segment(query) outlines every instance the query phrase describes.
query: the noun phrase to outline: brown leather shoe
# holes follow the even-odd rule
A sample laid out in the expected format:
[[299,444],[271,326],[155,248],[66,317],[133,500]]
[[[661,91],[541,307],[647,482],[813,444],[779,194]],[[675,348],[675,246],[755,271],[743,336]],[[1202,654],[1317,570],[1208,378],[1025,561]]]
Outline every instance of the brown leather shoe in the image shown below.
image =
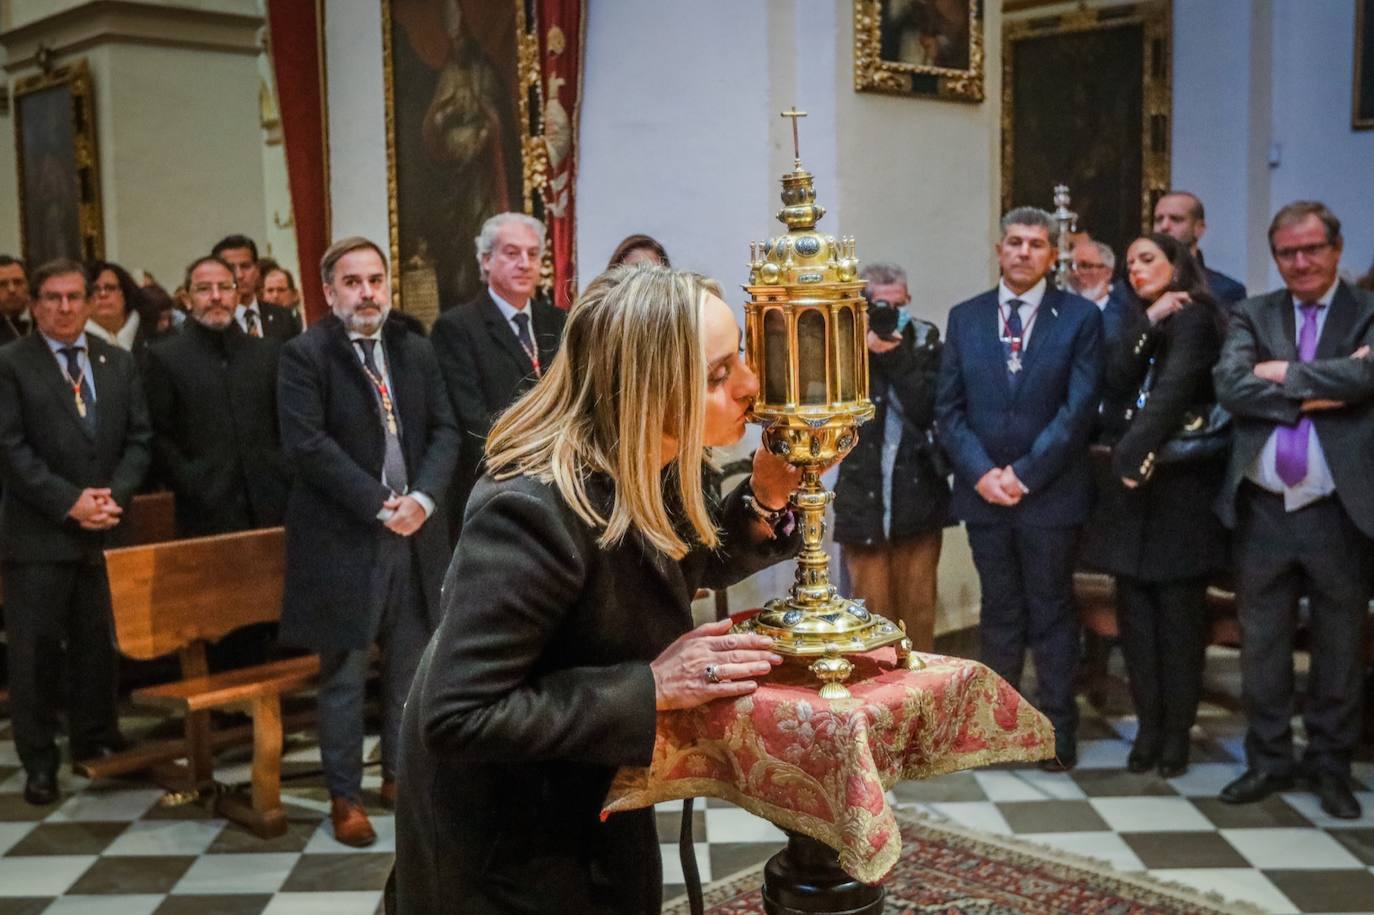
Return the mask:
[[394,810],[396,805],[397,789],[396,781],[393,779],[385,779],[384,777],[380,789],[380,797],[382,805],[387,808]]
[[336,840],[351,847],[366,847],[376,841],[376,834],[362,806],[358,803],[340,796],[332,796],[331,801],[331,819]]

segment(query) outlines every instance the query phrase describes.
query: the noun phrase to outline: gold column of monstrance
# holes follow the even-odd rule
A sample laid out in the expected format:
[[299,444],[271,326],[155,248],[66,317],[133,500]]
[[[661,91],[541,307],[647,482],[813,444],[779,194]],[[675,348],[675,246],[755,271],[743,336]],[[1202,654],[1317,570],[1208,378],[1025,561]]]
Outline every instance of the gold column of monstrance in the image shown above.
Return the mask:
[[819,480],[823,468],[855,446],[858,426],[875,415],[868,394],[867,321],[854,237],[833,237],[814,229],[825,210],[817,204],[812,175],[801,167],[796,120],[806,114],[794,109],[781,114],[792,119],[795,158],[793,171],[782,176],[782,208],[776,217],[789,228],[786,234],[751,244],[749,299],[745,306],[747,360],[761,381],[750,419],[764,426],[763,445],[802,470],[802,481],[791,502],[800,514],[803,545],[797,560],[796,578],[786,597],[768,601],[761,613],[735,627],[773,637],[778,654],[798,658],[815,658],[809,669],[823,682],[821,697],[844,698],[850,694],[842,684],[854,667],[845,657],[897,642],[900,660],[918,664],[901,627],[865,608],[863,601],[843,598],[829,582],[829,559],[822,547],[825,510],[834,497]]

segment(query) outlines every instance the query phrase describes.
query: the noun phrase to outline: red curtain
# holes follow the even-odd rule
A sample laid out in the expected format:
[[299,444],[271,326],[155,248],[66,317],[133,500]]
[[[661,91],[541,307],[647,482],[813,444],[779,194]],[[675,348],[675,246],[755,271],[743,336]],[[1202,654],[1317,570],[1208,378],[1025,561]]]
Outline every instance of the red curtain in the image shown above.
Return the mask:
[[569,308],[576,293],[575,192],[582,61],[584,39],[583,0],[538,0],[536,10],[543,106],[541,124],[542,138],[548,157],[548,168],[543,189],[544,215],[554,267],[554,303],[564,309]]
[[269,0],[267,12],[271,54],[276,82],[301,273],[300,284],[307,319],[312,322],[325,314],[326,306],[319,282],[313,279],[329,238],[327,172],[323,120],[324,103],[321,79],[322,5],[306,0]]

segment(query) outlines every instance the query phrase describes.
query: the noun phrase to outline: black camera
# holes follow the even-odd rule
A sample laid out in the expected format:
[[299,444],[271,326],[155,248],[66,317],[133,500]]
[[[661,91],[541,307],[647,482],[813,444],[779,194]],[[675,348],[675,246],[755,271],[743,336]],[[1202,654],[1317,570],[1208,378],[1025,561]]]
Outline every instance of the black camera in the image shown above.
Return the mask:
[[882,338],[892,337],[897,329],[900,316],[900,307],[884,299],[873,299],[868,289],[864,288],[862,294],[867,303],[867,313],[869,329]]

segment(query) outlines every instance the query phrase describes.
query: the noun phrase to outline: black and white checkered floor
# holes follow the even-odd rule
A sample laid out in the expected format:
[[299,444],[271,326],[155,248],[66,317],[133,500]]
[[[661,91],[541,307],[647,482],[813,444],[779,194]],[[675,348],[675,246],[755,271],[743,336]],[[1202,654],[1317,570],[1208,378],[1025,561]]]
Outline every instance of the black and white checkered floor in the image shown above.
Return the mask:
[[[1121,691],[1113,690],[1104,715],[1085,705],[1078,770],[1053,776],[1032,767],[1001,767],[900,784],[892,791],[895,801],[979,830],[1011,835],[1106,861],[1120,870],[1149,873],[1281,913],[1374,912],[1374,756],[1368,747],[1354,769],[1365,816],[1357,821],[1336,821],[1322,814],[1312,795],[1293,791],[1252,806],[1226,807],[1215,798],[1220,787],[1244,769],[1240,759],[1243,720],[1234,712],[1235,656],[1218,651],[1209,658],[1209,697],[1194,735],[1192,768],[1184,776],[1169,781],[1126,773],[1124,763],[1134,726]],[[30,807],[20,797],[24,781],[5,722],[0,722],[0,915],[19,913],[144,915],[244,913],[374,914],[392,859],[392,820],[380,806],[371,807],[380,841],[363,853],[334,842],[326,815],[327,795],[318,776],[318,753],[307,735],[297,735],[288,748],[285,769],[291,828],[286,837],[264,842],[194,805],[161,807],[161,792],[145,782],[88,783],[64,775],[64,800],[50,809]],[[695,812],[696,853],[703,880],[724,876],[771,856],[781,845],[781,833],[769,824],[722,802],[710,801]],[[658,811],[668,895],[680,891],[677,846],[679,804]],[[247,781],[247,765],[220,765],[220,778]],[[124,724],[132,737],[154,723],[130,718]],[[375,792],[378,777],[374,766],[366,788]]]

